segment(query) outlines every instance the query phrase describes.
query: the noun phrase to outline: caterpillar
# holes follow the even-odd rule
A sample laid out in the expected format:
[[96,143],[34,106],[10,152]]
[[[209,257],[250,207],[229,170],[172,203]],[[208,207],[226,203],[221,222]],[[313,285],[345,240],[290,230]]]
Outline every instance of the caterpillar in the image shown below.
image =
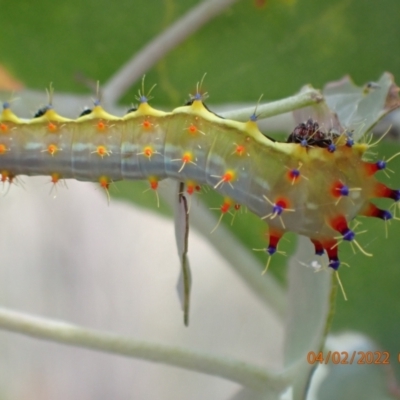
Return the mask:
[[400,190],[390,188],[377,180],[374,174],[385,169],[389,160],[367,161],[365,157],[372,144],[355,142],[348,131],[327,130],[311,119],[296,126],[286,142],[279,142],[265,136],[258,129],[256,112],[245,123],[222,118],[210,111],[204,103],[204,96],[198,90],[187,104],[168,113],[154,109],[149,104],[149,97],[139,91],[138,107],[130,109],[124,117],[113,116],[103,109],[99,100],[95,101],[92,109],[87,109],[75,120],[64,118],[55,111],[51,103],[39,110],[31,120],[21,120],[13,113],[9,102],[4,103],[0,118],[0,165],[1,181],[11,183],[20,175],[48,175],[54,184],[64,179],[98,182],[106,191],[113,181],[146,179],[155,192],[161,179],[170,178],[183,183],[182,190],[190,197],[203,185],[210,186],[224,197],[220,208],[221,216],[242,204],[268,224],[266,252],[268,256],[267,270],[270,258],[277,252],[279,240],[289,231],[309,237],[317,255],[327,254],[329,267],[337,271],[341,263],[338,252],[340,242],[345,241],[352,242],[367,255],[356,239],[356,232],[348,225],[357,216],[376,217],[386,221],[394,217],[389,210],[380,209],[369,200],[376,198],[388,198],[398,202],[400,198]]

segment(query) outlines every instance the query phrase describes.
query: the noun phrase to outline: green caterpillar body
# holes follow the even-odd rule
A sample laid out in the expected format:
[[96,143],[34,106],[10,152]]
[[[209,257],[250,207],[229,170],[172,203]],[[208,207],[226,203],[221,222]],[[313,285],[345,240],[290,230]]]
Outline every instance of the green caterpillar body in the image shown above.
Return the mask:
[[221,212],[226,213],[237,204],[243,204],[269,224],[269,240],[266,252],[270,255],[275,253],[280,239],[285,232],[290,231],[310,237],[317,254],[328,253],[329,266],[336,270],[340,264],[338,256],[338,234],[343,240],[354,241],[355,233],[349,228],[348,222],[358,215],[373,216],[386,220],[392,218],[389,211],[379,209],[369,201],[375,197],[389,197],[398,202],[400,192],[386,187],[375,179],[374,173],[387,165],[382,160],[374,163],[363,161],[363,156],[368,149],[368,144],[355,143],[345,132],[339,135],[324,136],[323,146],[307,137],[287,143],[276,142],[264,136],[258,129],[254,115],[245,123],[220,118],[207,109],[199,96],[195,96],[190,104],[167,113],[152,109],[143,96],[137,109],[120,118],[110,115],[96,102],[94,108],[75,120],[66,119],[57,114],[51,106],[44,108],[32,120],[22,121],[12,113],[9,104],[5,102],[0,119],[0,170],[3,181],[11,181],[18,175],[48,175],[54,183],[67,178],[97,182],[106,189],[112,181],[147,179],[152,189],[156,190],[160,179],[171,178],[183,183],[189,196],[201,185],[209,185],[224,196]]

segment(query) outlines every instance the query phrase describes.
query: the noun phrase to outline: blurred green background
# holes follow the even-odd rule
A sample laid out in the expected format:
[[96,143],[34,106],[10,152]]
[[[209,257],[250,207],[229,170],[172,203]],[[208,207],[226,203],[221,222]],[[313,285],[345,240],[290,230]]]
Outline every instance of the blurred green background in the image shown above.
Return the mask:
[[[377,78],[386,70],[400,78],[399,24],[400,4],[398,0],[383,0],[379,2],[348,0],[321,2],[310,0],[243,0],[231,7],[174,50],[147,73],[147,83],[157,82],[154,104],[169,108],[181,105],[202,75],[207,72],[205,87],[213,104],[241,102],[255,103],[262,92],[266,100],[279,99],[297,92],[302,85],[310,83],[316,88],[349,73],[358,85]],[[104,83],[130,57],[198,2],[191,0],[127,0],[112,2],[103,0],[56,2],[48,0],[10,2],[1,1],[0,28],[0,65],[29,89],[44,89],[52,82],[58,92],[90,93],[77,76]],[[395,220],[389,227],[389,239],[385,239],[385,229],[382,221],[363,221],[362,228],[369,231],[358,239],[367,250],[374,253],[373,258],[353,254],[348,245],[341,246],[342,259],[350,264],[352,268],[341,267],[341,277],[349,299],[346,303],[339,294],[333,331],[348,329],[366,332],[392,355],[391,362],[400,378],[400,366],[396,358],[400,350],[399,338],[400,304],[399,298],[400,270],[400,248],[397,244],[400,233],[400,224]],[[233,229],[242,237],[248,248],[263,246],[261,234],[263,227],[256,218],[247,214],[237,218]],[[392,140],[383,141],[378,148],[379,155],[391,155],[400,150],[400,145]],[[399,172],[389,179],[391,187],[400,187],[400,157],[392,162],[390,168]],[[269,270],[283,278],[285,259],[276,257]],[[138,88],[137,83],[120,102],[126,104],[131,103]],[[120,190],[127,198],[133,194],[124,184]],[[290,235],[290,244],[283,243],[283,248],[294,247],[295,235]],[[215,196],[207,199],[215,208],[220,202]]]

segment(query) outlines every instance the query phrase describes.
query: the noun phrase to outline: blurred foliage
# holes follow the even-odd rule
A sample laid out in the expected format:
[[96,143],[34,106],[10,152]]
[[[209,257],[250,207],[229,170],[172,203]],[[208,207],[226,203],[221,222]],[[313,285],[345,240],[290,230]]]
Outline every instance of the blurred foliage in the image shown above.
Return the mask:
[[[264,92],[264,99],[278,99],[297,92],[301,86],[307,83],[320,87],[349,73],[358,85],[377,78],[386,70],[400,78],[400,54],[398,50],[400,4],[398,0],[383,0],[379,2],[369,2],[361,0],[334,0],[327,2],[318,2],[311,0],[244,0],[237,3],[184,42],[147,73],[147,83],[157,82],[155,103],[170,108],[182,104],[204,72],[208,73],[204,88],[210,93],[212,103],[256,102],[260,94]],[[26,1],[2,2],[0,20],[0,64],[29,88],[43,89],[53,82],[57,91],[88,92],[83,80],[104,82],[136,52],[198,2],[194,0],[166,0],[162,1],[124,0],[113,2],[98,0],[55,2],[48,0]],[[367,250],[375,253],[373,258],[353,254],[348,244],[341,245],[341,258],[351,264],[351,269],[343,265],[340,272],[349,300],[346,302],[339,296],[333,330],[353,329],[365,332],[392,354],[392,364],[400,371],[399,365],[395,360],[400,349],[398,340],[400,313],[400,303],[398,299],[400,246],[396,243],[400,233],[400,225],[395,221],[388,227],[390,239],[386,239],[383,221],[363,220],[362,230],[367,229],[368,233],[360,235],[359,240]],[[251,215],[239,215],[235,222],[236,231],[249,248],[258,247],[262,239],[262,225]],[[399,150],[399,144],[382,142],[378,149],[381,154],[389,156]],[[270,270],[279,269],[286,261],[275,256]],[[127,103],[133,101],[139,83],[121,101]],[[392,187],[400,187],[400,172],[389,180]],[[393,170],[400,171],[400,161],[398,157],[389,165]],[[220,200],[214,197],[209,200],[210,207],[218,207]],[[124,197],[131,197],[125,184],[120,190]]]

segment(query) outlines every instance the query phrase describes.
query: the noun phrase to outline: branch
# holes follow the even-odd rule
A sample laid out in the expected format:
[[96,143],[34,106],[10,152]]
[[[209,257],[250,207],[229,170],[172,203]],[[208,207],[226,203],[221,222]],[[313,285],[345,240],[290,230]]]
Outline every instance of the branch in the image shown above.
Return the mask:
[[103,87],[103,97],[107,103],[115,103],[131,86],[136,81],[154,65],[159,60],[172,49],[181,43],[188,37],[195,32],[202,26],[237,0],[205,0],[193,8],[175,23],[164,31],[130,59],[120,70],[115,73]]
[[319,103],[324,100],[322,95],[317,89],[310,88],[308,90],[284,99],[260,105],[256,108],[252,107],[221,113],[224,118],[231,119],[244,122],[248,121],[250,116],[256,112],[257,117],[260,119],[271,117],[280,114],[293,111],[297,109]]
[[142,341],[135,340],[128,337],[109,333],[104,333],[59,321],[53,321],[44,318],[32,316],[22,313],[0,308],[0,328],[37,338],[70,345],[136,358],[162,363],[212,375],[217,376],[233,381],[257,391],[273,390],[280,393],[292,380],[293,370],[286,373],[276,373],[268,372],[264,369],[235,359],[218,357],[214,355],[202,353],[175,346],[168,346]]

